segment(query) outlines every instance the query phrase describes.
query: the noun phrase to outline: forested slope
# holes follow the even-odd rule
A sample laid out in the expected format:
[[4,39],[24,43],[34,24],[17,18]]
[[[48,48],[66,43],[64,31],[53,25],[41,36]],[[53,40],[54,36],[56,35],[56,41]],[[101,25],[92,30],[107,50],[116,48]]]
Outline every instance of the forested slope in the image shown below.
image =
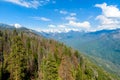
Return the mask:
[[0,30],[0,80],[116,80],[118,79],[113,79],[111,75],[110,75],[106,72],[89,61],[81,54],[77,51],[73,50],[72,48],[68,47],[63,44],[53,40],[49,40],[35,34],[31,32],[22,32],[15,30]]
[[91,60],[99,66],[103,68],[109,72],[119,77],[120,77],[120,29],[118,28],[119,29],[105,30],[101,30],[93,32],[84,32],[74,31],[70,31],[66,33],[49,33],[41,32],[41,34],[47,38],[51,38],[64,43],[68,46],[70,46],[75,49],[76,49],[81,52],[85,54],[90,57],[91,57]]

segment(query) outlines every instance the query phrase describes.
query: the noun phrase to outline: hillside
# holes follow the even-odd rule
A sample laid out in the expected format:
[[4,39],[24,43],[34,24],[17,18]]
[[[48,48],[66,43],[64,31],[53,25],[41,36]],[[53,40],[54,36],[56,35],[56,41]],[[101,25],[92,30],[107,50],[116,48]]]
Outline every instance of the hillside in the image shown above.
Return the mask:
[[97,64],[97,65],[102,67],[106,70],[116,75],[120,76],[120,29],[117,29],[113,30],[104,30],[93,32],[83,32],[71,31],[67,33],[48,33],[42,32],[41,34],[46,37],[49,38],[55,39],[66,44],[67,45],[73,47],[75,49],[76,49],[81,52],[86,54],[87,55],[92,59],[94,60],[91,60]]
[[15,30],[0,30],[0,80],[117,80],[115,77],[115,79],[105,71],[102,69],[98,67],[85,58],[84,56],[77,51],[72,49],[72,48],[66,46],[62,43],[57,42],[53,40],[47,39],[46,39],[31,32],[23,32]]

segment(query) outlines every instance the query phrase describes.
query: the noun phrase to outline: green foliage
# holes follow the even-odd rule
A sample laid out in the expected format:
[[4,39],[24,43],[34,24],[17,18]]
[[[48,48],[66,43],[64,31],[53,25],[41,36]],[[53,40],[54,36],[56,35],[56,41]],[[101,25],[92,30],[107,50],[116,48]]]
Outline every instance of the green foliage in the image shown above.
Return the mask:
[[[77,51],[73,50],[73,49],[66,46],[62,43],[59,43],[53,40],[49,40],[34,34],[34,33],[27,31],[29,32],[23,32],[23,33],[17,30],[12,31],[6,30],[0,33],[0,51],[3,52],[2,56],[3,60],[3,64],[0,60],[0,71],[3,71],[1,72],[0,73],[0,80],[112,80],[111,76],[103,70],[97,67],[90,62],[82,55]],[[95,74],[98,73],[98,76]],[[2,33],[3,36],[1,36]],[[2,50],[1,48],[2,46]]]
[[[94,61],[99,67],[100,64],[102,68],[103,66],[103,68],[111,73],[114,73],[112,74],[120,77],[120,34],[119,36],[120,32],[120,29],[115,29],[117,30],[103,30],[96,32],[86,32],[88,33],[80,32],[70,32],[63,34],[64,33],[56,34],[44,35],[50,38],[56,39],[57,40],[61,42],[63,42],[67,45],[73,47],[73,48],[78,50],[90,56],[92,56],[92,58]],[[61,39],[58,38],[61,37]],[[102,60],[99,60],[100,59]]]
[[3,71],[3,40],[2,36],[3,36],[2,32],[0,30],[0,80],[2,79]]
[[79,67],[76,72],[77,72],[76,75],[76,79],[74,80],[83,80],[83,76],[82,71]]
[[84,73],[86,73],[84,74],[88,76],[85,76],[89,79],[93,79],[92,78],[94,74],[92,70],[93,69],[87,68],[86,68]]
[[59,53],[57,49],[56,49],[54,53],[54,57],[58,66],[60,65],[61,61],[61,60],[58,54]]
[[43,80],[57,80],[58,78],[58,67],[54,58],[55,57],[53,57],[50,55],[48,55],[48,57],[45,63],[44,62],[44,66],[43,73],[44,71],[43,76],[44,74]]
[[9,56],[9,57],[8,61],[9,59],[8,66],[8,70],[10,73],[10,78],[14,80],[21,80],[25,78],[26,63],[26,56],[25,58],[26,54],[25,49],[23,45],[20,37],[16,36],[15,36],[13,40],[13,42],[14,42],[12,46],[12,50]]

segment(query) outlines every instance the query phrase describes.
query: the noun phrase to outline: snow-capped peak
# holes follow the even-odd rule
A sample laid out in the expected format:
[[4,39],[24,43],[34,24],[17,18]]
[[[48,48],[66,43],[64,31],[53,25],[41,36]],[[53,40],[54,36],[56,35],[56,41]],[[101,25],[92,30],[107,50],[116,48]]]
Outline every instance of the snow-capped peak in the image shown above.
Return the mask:
[[13,27],[17,28],[21,28],[22,26],[19,24],[17,23],[13,25],[15,26]]
[[47,29],[35,30],[39,32],[52,33],[66,33],[72,31],[80,31],[82,30],[74,29],[68,29],[64,28],[66,29]]

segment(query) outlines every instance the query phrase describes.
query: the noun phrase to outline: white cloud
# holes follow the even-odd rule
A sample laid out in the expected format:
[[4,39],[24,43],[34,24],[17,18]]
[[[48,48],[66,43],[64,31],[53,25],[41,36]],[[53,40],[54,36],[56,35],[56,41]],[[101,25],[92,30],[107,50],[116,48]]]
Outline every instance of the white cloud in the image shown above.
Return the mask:
[[72,16],[69,16],[65,17],[65,19],[71,21],[69,20],[75,21],[73,20],[77,20],[77,18]]
[[51,1],[49,0],[32,0],[28,1],[24,0],[4,0],[4,1],[13,3],[24,7],[31,8],[36,8],[40,6],[42,6],[48,3],[49,2]]
[[102,14],[107,17],[113,17],[120,18],[120,11],[116,6],[112,5],[109,6],[105,3],[101,4],[97,4],[94,6],[102,9]]
[[68,32],[72,30],[73,31],[84,31],[82,30],[87,31],[89,31],[91,27],[90,23],[87,21],[81,22],[71,21],[67,22],[69,23],[58,24],[54,25],[56,24],[50,24],[46,27],[49,27],[45,29],[40,29],[36,30],[39,31],[42,32],[40,31],[47,32],[49,33],[50,32],[56,33],[55,32],[59,33],[64,32]]
[[59,33],[64,32],[68,32],[72,30],[75,31],[79,31],[79,29],[71,28],[69,27],[65,24],[61,24],[53,25],[55,24],[51,24],[47,26],[49,27],[46,29],[37,29],[37,31],[40,31],[41,33],[41,31],[49,33],[49,32],[56,33],[56,32]]
[[65,15],[65,14],[69,13],[68,12],[64,10],[60,10],[60,13]]
[[56,26],[52,24],[48,25],[49,28],[55,28]]
[[100,23],[103,25],[108,25],[115,24],[119,24],[120,23],[117,19],[105,17],[104,15],[100,15],[96,17],[96,20],[100,20]]
[[41,32],[45,32],[50,33],[50,32],[54,33],[58,32],[56,33],[60,33],[65,32],[65,33],[71,31],[71,30],[74,31],[81,31],[79,29],[71,28],[58,28],[60,29],[56,28],[51,28],[47,29],[37,29],[37,31]]
[[66,27],[65,24],[53,25],[55,24],[51,24],[47,26],[50,28],[65,28]]
[[45,21],[52,21],[50,19],[43,17],[41,17],[40,20]]
[[[68,32],[72,30],[72,31],[83,31],[84,30],[84,31],[89,31],[91,27],[90,23],[88,21],[84,21],[84,22],[76,22],[73,17],[73,19],[68,19],[68,22],[67,23],[62,23],[62,24],[50,24],[47,26],[48,27],[47,29],[42,29],[40,31],[43,31],[43,32],[58,32],[58,33],[61,33],[61,32]],[[75,19],[77,19],[75,18]]]
[[67,26],[63,25],[58,25],[59,28],[65,28]]
[[116,24],[113,24],[109,25],[99,25],[97,28],[97,30],[101,30],[105,29],[109,30],[113,29],[120,28],[120,26],[119,26]]
[[117,7],[113,5],[109,5],[109,6],[105,3],[101,4],[97,4],[94,6],[102,9],[102,14],[101,14],[96,17],[97,18],[95,19],[100,21],[100,26],[99,24],[97,28],[98,30],[107,29],[111,29],[120,28],[119,24],[120,26],[120,11]]
[[90,28],[90,23],[87,21],[81,22],[69,21],[69,24],[67,25],[72,26],[82,28],[86,28],[84,29]]
[[70,16],[76,16],[78,14],[74,13],[70,13]]
[[51,21],[51,19],[44,17],[31,17],[34,18],[36,20],[47,21]]
[[16,28],[20,28],[23,27],[19,24],[17,23],[12,25]]

